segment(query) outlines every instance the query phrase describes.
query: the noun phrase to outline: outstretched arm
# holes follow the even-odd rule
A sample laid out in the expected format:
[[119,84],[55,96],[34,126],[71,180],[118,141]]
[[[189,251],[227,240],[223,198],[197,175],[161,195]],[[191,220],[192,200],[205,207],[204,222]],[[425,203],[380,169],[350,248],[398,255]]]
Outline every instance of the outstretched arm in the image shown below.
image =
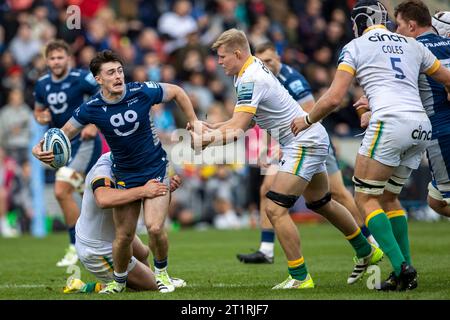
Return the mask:
[[330,87],[322,97],[317,102],[309,114],[305,116],[294,119],[291,125],[292,132],[296,135],[307,128],[314,123],[321,120],[340,105],[350,86],[353,80],[354,75],[346,71],[341,70],[337,70],[335,77]]
[[224,145],[236,141],[239,137],[243,135],[248,128],[252,121],[253,115],[252,113],[244,112],[235,112],[232,118],[224,122],[214,130],[205,132],[200,136],[195,133],[191,132],[193,138],[194,146],[201,144],[202,148],[204,148],[209,145],[213,143],[219,145]]
[[[166,185],[157,181],[156,179],[150,180],[143,186],[127,189],[116,189],[111,186],[111,182],[108,183],[109,178],[101,177],[93,183],[94,192],[94,196],[98,207],[105,209],[123,205],[145,198],[153,198],[165,195],[169,190]],[[96,185],[100,184],[100,186],[95,187]],[[105,183],[101,184],[103,180]]]

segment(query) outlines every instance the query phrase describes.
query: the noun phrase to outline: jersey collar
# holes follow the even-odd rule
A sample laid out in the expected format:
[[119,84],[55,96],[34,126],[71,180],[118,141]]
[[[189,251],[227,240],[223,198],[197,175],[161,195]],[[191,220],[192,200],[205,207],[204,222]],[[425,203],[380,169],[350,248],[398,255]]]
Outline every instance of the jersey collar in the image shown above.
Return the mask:
[[125,83],[124,86],[125,87],[122,95],[119,100],[115,101],[114,102],[107,99],[103,96],[101,88],[99,91],[100,96],[103,101],[107,103],[112,105],[117,104],[121,102],[122,102],[125,97],[127,93],[127,86]]
[[427,31],[417,36],[417,38],[421,37],[419,38],[425,37],[429,35],[436,35],[436,33],[431,30]]
[[386,26],[385,26],[381,24],[377,24],[379,25],[374,25],[365,29],[363,33],[364,34],[374,29],[380,28],[385,29],[387,30]]
[[70,74],[72,70],[73,69],[69,67],[67,73],[63,78],[59,79],[54,79],[53,75],[52,74],[50,70],[50,78],[53,83],[60,83],[67,79],[67,78]]
[[246,61],[239,72],[238,77],[241,77],[242,75],[250,64],[254,62],[254,57],[251,55]]

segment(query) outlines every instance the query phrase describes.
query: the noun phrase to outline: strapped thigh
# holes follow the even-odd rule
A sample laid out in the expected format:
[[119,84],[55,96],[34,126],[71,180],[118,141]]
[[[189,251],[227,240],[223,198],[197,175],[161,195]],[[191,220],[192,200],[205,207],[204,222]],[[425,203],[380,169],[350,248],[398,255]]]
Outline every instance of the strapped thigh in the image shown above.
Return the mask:
[[357,192],[374,195],[379,195],[383,194],[387,181],[380,181],[364,179],[360,179],[354,176],[352,178],[355,188],[355,192]]
[[396,194],[400,194],[403,187],[409,178],[410,174],[411,176],[412,169],[409,168],[401,165],[395,169],[392,175],[388,181],[385,189],[390,192]]

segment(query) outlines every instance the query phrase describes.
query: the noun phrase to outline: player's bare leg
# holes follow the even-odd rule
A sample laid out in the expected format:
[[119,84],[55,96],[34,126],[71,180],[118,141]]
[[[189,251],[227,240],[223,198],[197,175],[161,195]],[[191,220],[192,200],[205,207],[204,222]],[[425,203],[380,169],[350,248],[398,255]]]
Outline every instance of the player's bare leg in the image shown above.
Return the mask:
[[140,238],[136,235],[135,236],[132,243],[133,256],[139,261],[148,266],[149,266],[148,259],[149,253],[150,255],[150,250],[148,246],[144,245]]
[[367,240],[362,234],[360,229],[347,208],[332,198],[328,190],[328,177],[325,171],[314,175],[309,184],[305,190],[303,195],[305,199],[307,207],[326,218],[329,221],[343,234],[355,251],[355,265],[353,271],[347,280],[348,284],[356,283],[365,273],[369,265],[375,264],[379,262],[383,255],[380,249],[372,247]]
[[133,254],[132,245],[134,238],[142,201],[141,200],[122,206],[115,207],[113,210],[114,223],[116,232],[114,241],[113,242],[114,281],[108,284],[107,287],[99,292],[107,294],[123,292],[126,286],[128,275],[128,271],[127,271],[129,262]]
[[144,218],[149,236],[149,246],[152,252],[154,260],[155,274],[158,285],[161,292],[170,292],[174,291],[176,287],[181,287],[187,285],[183,280],[169,277],[167,270],[169,245],[167,232],[164,225],[168,212],[170,197],[170,193],[167,193],[166,195],[144,200]]
[[355,220],[357,224],[370,243],[378,246],[376,241],[368,229],[365,225],[364,218],[358,208],[356,204],[353,196],[347,188],[345,187],[342,176],[342,172],[340,170],[328,176],[331,194],[332,198],[345,207],[351,214]]
[[[323,216],[329,221],[346,236],[351,235],[358,231],[358,227],[350,212],[342,205],[335,200],[331,199],[319,207],[320,204],[317,205],[318,209],[312,208],[312,210]],[[303,195],[305,199],[306,203],[315,203],[324,198],[329,191],[328,177],[325,171],[314,175],[304,192]]]
[[306,180],[295,175],[284,172],[278,172],[270,189],[270,200],[267,201],[266,212],[269,219],[274,229],[278,239],[288,261],[289,278],[272,288],[275,289],[300,288],[314,288],[314,283],[308,272],[306,266],[301,250],[300,238],[297,227],[289,215],[288,208],[292,206],[305,189],[308,183]]
[[[358,154],[355,165],[354,182],[355,180],[355,200],[360,210],[366,216],[365,222],[371,232],[377,240],[381,248],[388,256],[394,270],[393,275],[398,278],[401,277],[403,282],[408,284],[414,282],[416,277],[416,272],[412,266],[408,265],[404,256],[394,235],[390,222],[383,209],[381,198],[382,192],[387,182],[394,172],[394,167],[387,166],[369,157]],[[389,287],[389,279],[381,285],[384,290],[385,285]],[[392,287],[398,286],[393,283]]]
[[144,218],[149,238],[149,246],[153,254],[154,259],[157,261],[162,261],[167,259],[169,247],[168,236],[164,226],[168,211],[170,196],[170,192],[165,195],[151,199],[144,199]]
[[132,243],[133,256],[138,260],[136,266],[129,272],[128,277],[127,286],[134,290],[138,291],[153,290],[159,290],[156,281],[155,276],[148,263],[149,248],[143,244],[141,240],[136,236],[135,236]]
[[338,171],[328,176],[328,177],[332,198],[345,207],[351,214],[359,227],[364,224],[364,220],[361,215],[352,195],[346,188],[344,184],[341,171]]

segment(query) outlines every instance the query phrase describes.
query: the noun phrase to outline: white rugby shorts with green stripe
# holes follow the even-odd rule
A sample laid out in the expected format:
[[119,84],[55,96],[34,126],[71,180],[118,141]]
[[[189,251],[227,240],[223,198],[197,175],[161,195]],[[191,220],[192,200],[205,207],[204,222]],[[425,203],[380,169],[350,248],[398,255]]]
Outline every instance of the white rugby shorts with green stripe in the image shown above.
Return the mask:
[[397,167],[401,165],[413,169],[417,169],[419,165],[424,151],[427,147],[431,140],[432,133],[431,124],[427,117],[418,116],[416,119],[407,118],[401,119],[397,116],[390,118],[385,116],[383,119],[371,119],[358,152],[362,155],[369,157],[387,166]]
[[[94,246],[84,243],[77,237],[75,245],[77,252],[79,258],[84,267],[92,274],[102,282],[107,283],[113,280],[113,272],[112,243],[106,242],[98,246]],[[137,259],[134,257],[132,257],[128,265],[127,271],[130,272],[133,270],[137,263]]]
[[282,157],[279,163],[279,172],[287,172],[301,177],[309,182],[316,173],[326,172],[326,161],[328,154],[328,145],[324,143],[319,143],[315,146],[305,146],[296,141],[294,141],[288,145],[281,147]]

